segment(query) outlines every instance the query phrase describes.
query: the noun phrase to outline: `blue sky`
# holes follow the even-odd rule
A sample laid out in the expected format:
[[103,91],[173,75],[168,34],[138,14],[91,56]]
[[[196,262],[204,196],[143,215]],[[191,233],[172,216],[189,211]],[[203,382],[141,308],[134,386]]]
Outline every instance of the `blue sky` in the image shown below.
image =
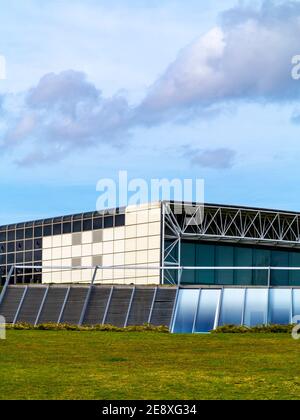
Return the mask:
[[0,54],[7,58],[7,80],[0,80],[0,185],[1,193],[0,224],[95,209],[97,196],[96,185],[99,178],[117,178],[118,170],[128,170],[129,178],[205,178],[205,201],[300,210],[298,187],[300,181],[299,108],[300,81],[291,78],[291,57],[300,53],[300,5],[298,1],[211,1],[207,2],[172,0],[149,1],[133,0],[54,0],[50,2],[39,0],[0,0]]

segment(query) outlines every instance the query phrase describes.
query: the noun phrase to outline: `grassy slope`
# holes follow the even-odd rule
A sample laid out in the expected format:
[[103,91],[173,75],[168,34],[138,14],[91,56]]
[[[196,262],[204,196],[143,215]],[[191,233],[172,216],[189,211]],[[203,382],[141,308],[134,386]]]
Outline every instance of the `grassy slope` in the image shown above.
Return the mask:
[[120,333],[52,331],[9,331],[7,341],[0,341],[0,398],[27,399],[182,399],[240,399],[253,398],[257,399],[290,398],[298,399],[300,395],[299,342],[293,340],[289,334],[203,335],[175,335],[152,333]]

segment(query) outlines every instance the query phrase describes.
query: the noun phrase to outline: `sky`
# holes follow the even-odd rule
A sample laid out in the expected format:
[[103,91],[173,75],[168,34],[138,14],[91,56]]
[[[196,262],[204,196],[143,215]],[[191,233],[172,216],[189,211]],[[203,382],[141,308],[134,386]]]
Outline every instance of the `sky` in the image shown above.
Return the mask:
[[273,208],[300,211],[300,168],[299,164],[300,150],[300,81],[292,78],[292,57],[300,54],[300,1],[262,1],[212,0],[208,2],[193,0],[54,0],[47,2],[40,0],[0,0],[0,54],[6,59],[6,80],[0,80],[0,188],[1,194],[0,225],[14,222],[94,210],[99,193],[95,188],[99,179],[108,178],[117,179],[119,170],[127,170],[129,179],[205,179],[205,202]]

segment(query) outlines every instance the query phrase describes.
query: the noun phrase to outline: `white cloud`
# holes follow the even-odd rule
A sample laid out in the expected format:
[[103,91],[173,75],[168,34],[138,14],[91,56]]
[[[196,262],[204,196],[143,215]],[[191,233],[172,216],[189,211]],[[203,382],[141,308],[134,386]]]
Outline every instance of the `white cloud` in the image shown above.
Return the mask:
[[280,3],[273,1],[265,1],[259,9],[243,4],[223,14],[221,24],[200,37],[181,51],[177,58],[151,88],[141,107],[143,111],[148,117],[152,114],[152,119],[156,117],[161,119],[163,113],[177,116],[192,109],[208,109],[228,102],[244,100],[248,101],[265,102],[299,101],[300,85],[291,78],[291,57],[300,51],[300,4],[295,1]]

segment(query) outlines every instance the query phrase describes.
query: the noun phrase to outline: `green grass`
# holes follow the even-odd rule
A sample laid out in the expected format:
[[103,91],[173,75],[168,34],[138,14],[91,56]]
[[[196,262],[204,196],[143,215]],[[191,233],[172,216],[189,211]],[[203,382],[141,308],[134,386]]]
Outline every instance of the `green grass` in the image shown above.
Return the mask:
[[7,340],[0,342],[0,398],[5,399],[298,399],[300,395],[299,342],[292,339],[289,334],[222,334],[200,335],[178,335],[143,332],[138,333],[50,331],[18,331],[12,330],[7,332]]

